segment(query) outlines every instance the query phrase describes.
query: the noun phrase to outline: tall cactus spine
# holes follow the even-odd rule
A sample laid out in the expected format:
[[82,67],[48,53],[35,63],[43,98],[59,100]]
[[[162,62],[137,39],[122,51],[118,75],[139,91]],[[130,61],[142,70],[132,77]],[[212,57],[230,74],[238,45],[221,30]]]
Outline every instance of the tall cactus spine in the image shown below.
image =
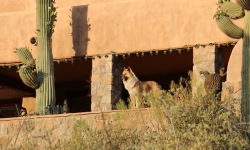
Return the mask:
[[40,87],[36,90],[36,112],[46,113],[45,112],[45,110],[46,106],[50,105],[53,107],[55,107],[56,98],[55,93],[55,88],[54,81],[55,83],[54,74],[54,67],[52,49],[52,38],[51,38],[54,31],[54,23],[56,16],[56,9],[54,6],[55,1],[53,0],[36,0],[36,13],[37,19],[36,17],[37,27],[37,35],[39,43],[38,46],[38,52],[36,62],[36,67],[38,75],[38,82],[40,83]]
[[243,61],[242,70],[242,104],[243,114],[242,116],[243,122],[250,122],[250,12],[248,11],[246,11],[246,16],[245,20],[244,33],[243,43],[242,56]]
[[[242,10],[234,6],[238,4],[238,6],[242,8],[245,12],[244,14],[245,18],[245,23],[242,36],[243,40],[242,53],[242,81],[242,121],[245,122],[250,122],[250,63],[250,35],[250,1],[248,0],[236,0],[237,4],[227,5],[233,2],[223,2],[219,4],[222,4],[218,7],[222,9],[216,12],[218,13],[215,15],[216,19],[216,21],[221,19],[223,17],[219,17],[222,15],[230,17],[230,15],[233,15],[230,10],[231,9],[233,8],[233,12],[234,11],[238,10],[238,14],[237,12],[239,19],[241,17],[243,13],[241,12]],[[228,35],[227,32],[231,32],[229,33],[235,32],[235,31],[238,27],[235,25],[233,25],[237,27],[231,28],[232,29],[225,27],[227,28],[226,33],[223,27],[218,26],[220,27],[221,31]],[[249,139],[250,139],[250,134],[245,132],[244,133],[245,137]],[[248,128],[250,126],[246,124],[245,126],[244,124],[244,128]],[[222,3],[227,3],[225,4]]]
[[244,9],[246,10],[250,10],[250,1],[248,0],[236,0],[236,3]]

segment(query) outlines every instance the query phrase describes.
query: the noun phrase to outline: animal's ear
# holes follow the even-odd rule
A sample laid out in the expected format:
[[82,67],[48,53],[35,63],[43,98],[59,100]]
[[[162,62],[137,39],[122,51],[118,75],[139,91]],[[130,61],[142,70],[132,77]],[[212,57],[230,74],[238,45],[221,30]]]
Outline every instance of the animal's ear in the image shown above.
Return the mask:
[[132,71],[132,69],[128,66],[127,70],[128,68],[128,71]]
[[135,75],[130,67],[128,67],[128,70],[131,74]]
[[220,70],[223,71],[225,70],[225,67],[221,67]]
[[125,66],[123,69],[124,70],[126,70]]

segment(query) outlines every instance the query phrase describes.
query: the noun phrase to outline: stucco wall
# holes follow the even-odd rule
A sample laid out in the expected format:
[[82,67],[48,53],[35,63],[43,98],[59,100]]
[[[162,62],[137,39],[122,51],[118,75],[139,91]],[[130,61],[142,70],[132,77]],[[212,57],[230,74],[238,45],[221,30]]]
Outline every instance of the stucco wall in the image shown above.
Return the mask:
[[[25,11],[35,10],[36,6],[36,4],[35,0],[17,0],[19,1],[13,0],[0,0],[0,13],[14,12]],[[119,1],[126,1],[124,0],[72,0],[68,1],[62,0],[56,0],[56,5],[59,7],[67,7],[71,6],[82,5],[100,3],[116,2]]]
[[[86,1],[80,0],[70,0],[72,1],[57,0],[58,12],[58,19],[53,37],[53,50],[54,58],[67,58],[67,57],[108,53],[111,51],[120,52],[146,51],[153,49],[164,49],[172,47],[181,47],[185,45],[204,44],[212,42],[227,42],[232,40],[220,31],[213,18],[213,14],[215,13],[217,0],[202,1],[190,0],[175,1],[171,0],[90,0]],[[32,53],[36,56],[37,47],[30,45],[29,41],[30,37],[35,35],[36,24],[35,21],[35,3],[31,0],[21,0],[18,5],[12,0],[8,3],[0,0],[3,4],[0,8],[5,7],[0,13],[0,27],[1,31],[0,38],[0,62],[8,62],[19,61],[12,50],[17,47],[28,46],[32,49]],[[237,23],[242,25],[242,19]]]

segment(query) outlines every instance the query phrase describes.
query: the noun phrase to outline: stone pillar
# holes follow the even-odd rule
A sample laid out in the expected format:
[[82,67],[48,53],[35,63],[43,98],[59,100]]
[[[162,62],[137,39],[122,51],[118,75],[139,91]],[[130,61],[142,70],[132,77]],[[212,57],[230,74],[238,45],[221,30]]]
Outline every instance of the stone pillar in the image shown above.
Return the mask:
[[200,46],[197,48],[194,47],[193,50],[193,86],[192,84],[193,94],[197,93],[205,94],[205,90],[203,86],[205,78],[204,75],[200,75],[199,71],[207,71],[210,73],[219,73],[219,69],[222,67],[224,67],[223,60],[223,50],[219,48],[214,45],[212,46]]
[[92,97],[91,100],[91,111],[101,111],[110,110],[114,109],[115,103],[121,98],[122,90],[122,83],[121,76],[123,67],[122,62],[122,58],[116,57],[112,55],[109,55],[105,57],[99,57],[101,58],[95,57],[96,58],[92,60],[92,67],[91,88],[91,93]]

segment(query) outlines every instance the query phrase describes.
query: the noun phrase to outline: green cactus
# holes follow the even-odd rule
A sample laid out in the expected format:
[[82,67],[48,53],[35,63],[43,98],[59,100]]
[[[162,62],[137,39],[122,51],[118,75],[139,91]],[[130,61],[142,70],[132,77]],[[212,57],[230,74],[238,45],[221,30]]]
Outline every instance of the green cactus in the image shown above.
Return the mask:
[[218,26],[221,30],[223,32],[228,36],[235,39],[239,39],[243,37],[243,29],[242,29],[234,24],[230,19],[229,17],[225,15],[221,15],[219,19],[216,19],[217,24]]
[[17,55],[21,62],[27,66],[31,67],[35,67],[35,61],[33,57],[32,56],[32,55],[27,47],[22,47],[24,48],[18,48],[14,51]]
[[31,88],[36,89],[39,87],[39,82],[37,82],[37,74],[36,70],[33,70],[32,68],[25,65],[23,65],[19,68],[18,72],[20,77],[24,84]]
[[220,9],[228,15],[230,19],[238,19],[244,17],[245,13],[244,14],[244,9],[235,3],[229,2],[231,1],[227,1],[225,2],[220,5]]
[[[248,11],[250,7],[250,1],[248,0],[236,0],[236,3],[245,10],[245,25],[243,31],[243,37],[242,35],[243,40],[242,59],[243,59],[242,72],[242,121],[245,122],[250,122],[250,64],[250,38],[250,12]],[[222,11],[226,9],[221,10],[223,9],[219,10],[218,10],[214,17],[215,17],[217,21],[222,19],[224,18],[219,16],[221,16],[221,14],[225,16],[225,13],[228,17],[230,14],[231,13],[225,12]],[[221,6],[225,7],[226,5],[223,6],[223,2],[222,4],[220,0],[219,2],[219,8],[223,8]],[[248,133],[243,134],[247,137],[250,137]],[[236,30],[237,28],[236,26],[235,28],[231,30]],[[226,34],[224,30],[221,31],[224,32]],[[248,127],[246,124],[245,127]],[[241,11],[239,8],[239,12]],[[227,31],[229,29],[228,27]],[[236,13],[239,14],[241,13]]]
[[246,10],[250,10],[250,1],[248,0],[236,0],[236,3],[244,9]]
[[37,37],[39,42],[38,47],[38,53],[36,61],[36,67],[38,74],[38,82],[40,83],[40,87],[36,90],[36,109],[35,107],[36,112],[41,112],[45,113],[45,110],[46,106],[50,105],[54,108],[56,100],[55,92],[55,88],[54,81],[55,83],[54,74],[54,67],[52,51],[52,39],[51,37],[54,31],[54,27],[55,27],[54,23],[56,20],[57,15],[56,10],[54,6],[55,1],[53,0],[36,0],[36,11],[37,33]]

